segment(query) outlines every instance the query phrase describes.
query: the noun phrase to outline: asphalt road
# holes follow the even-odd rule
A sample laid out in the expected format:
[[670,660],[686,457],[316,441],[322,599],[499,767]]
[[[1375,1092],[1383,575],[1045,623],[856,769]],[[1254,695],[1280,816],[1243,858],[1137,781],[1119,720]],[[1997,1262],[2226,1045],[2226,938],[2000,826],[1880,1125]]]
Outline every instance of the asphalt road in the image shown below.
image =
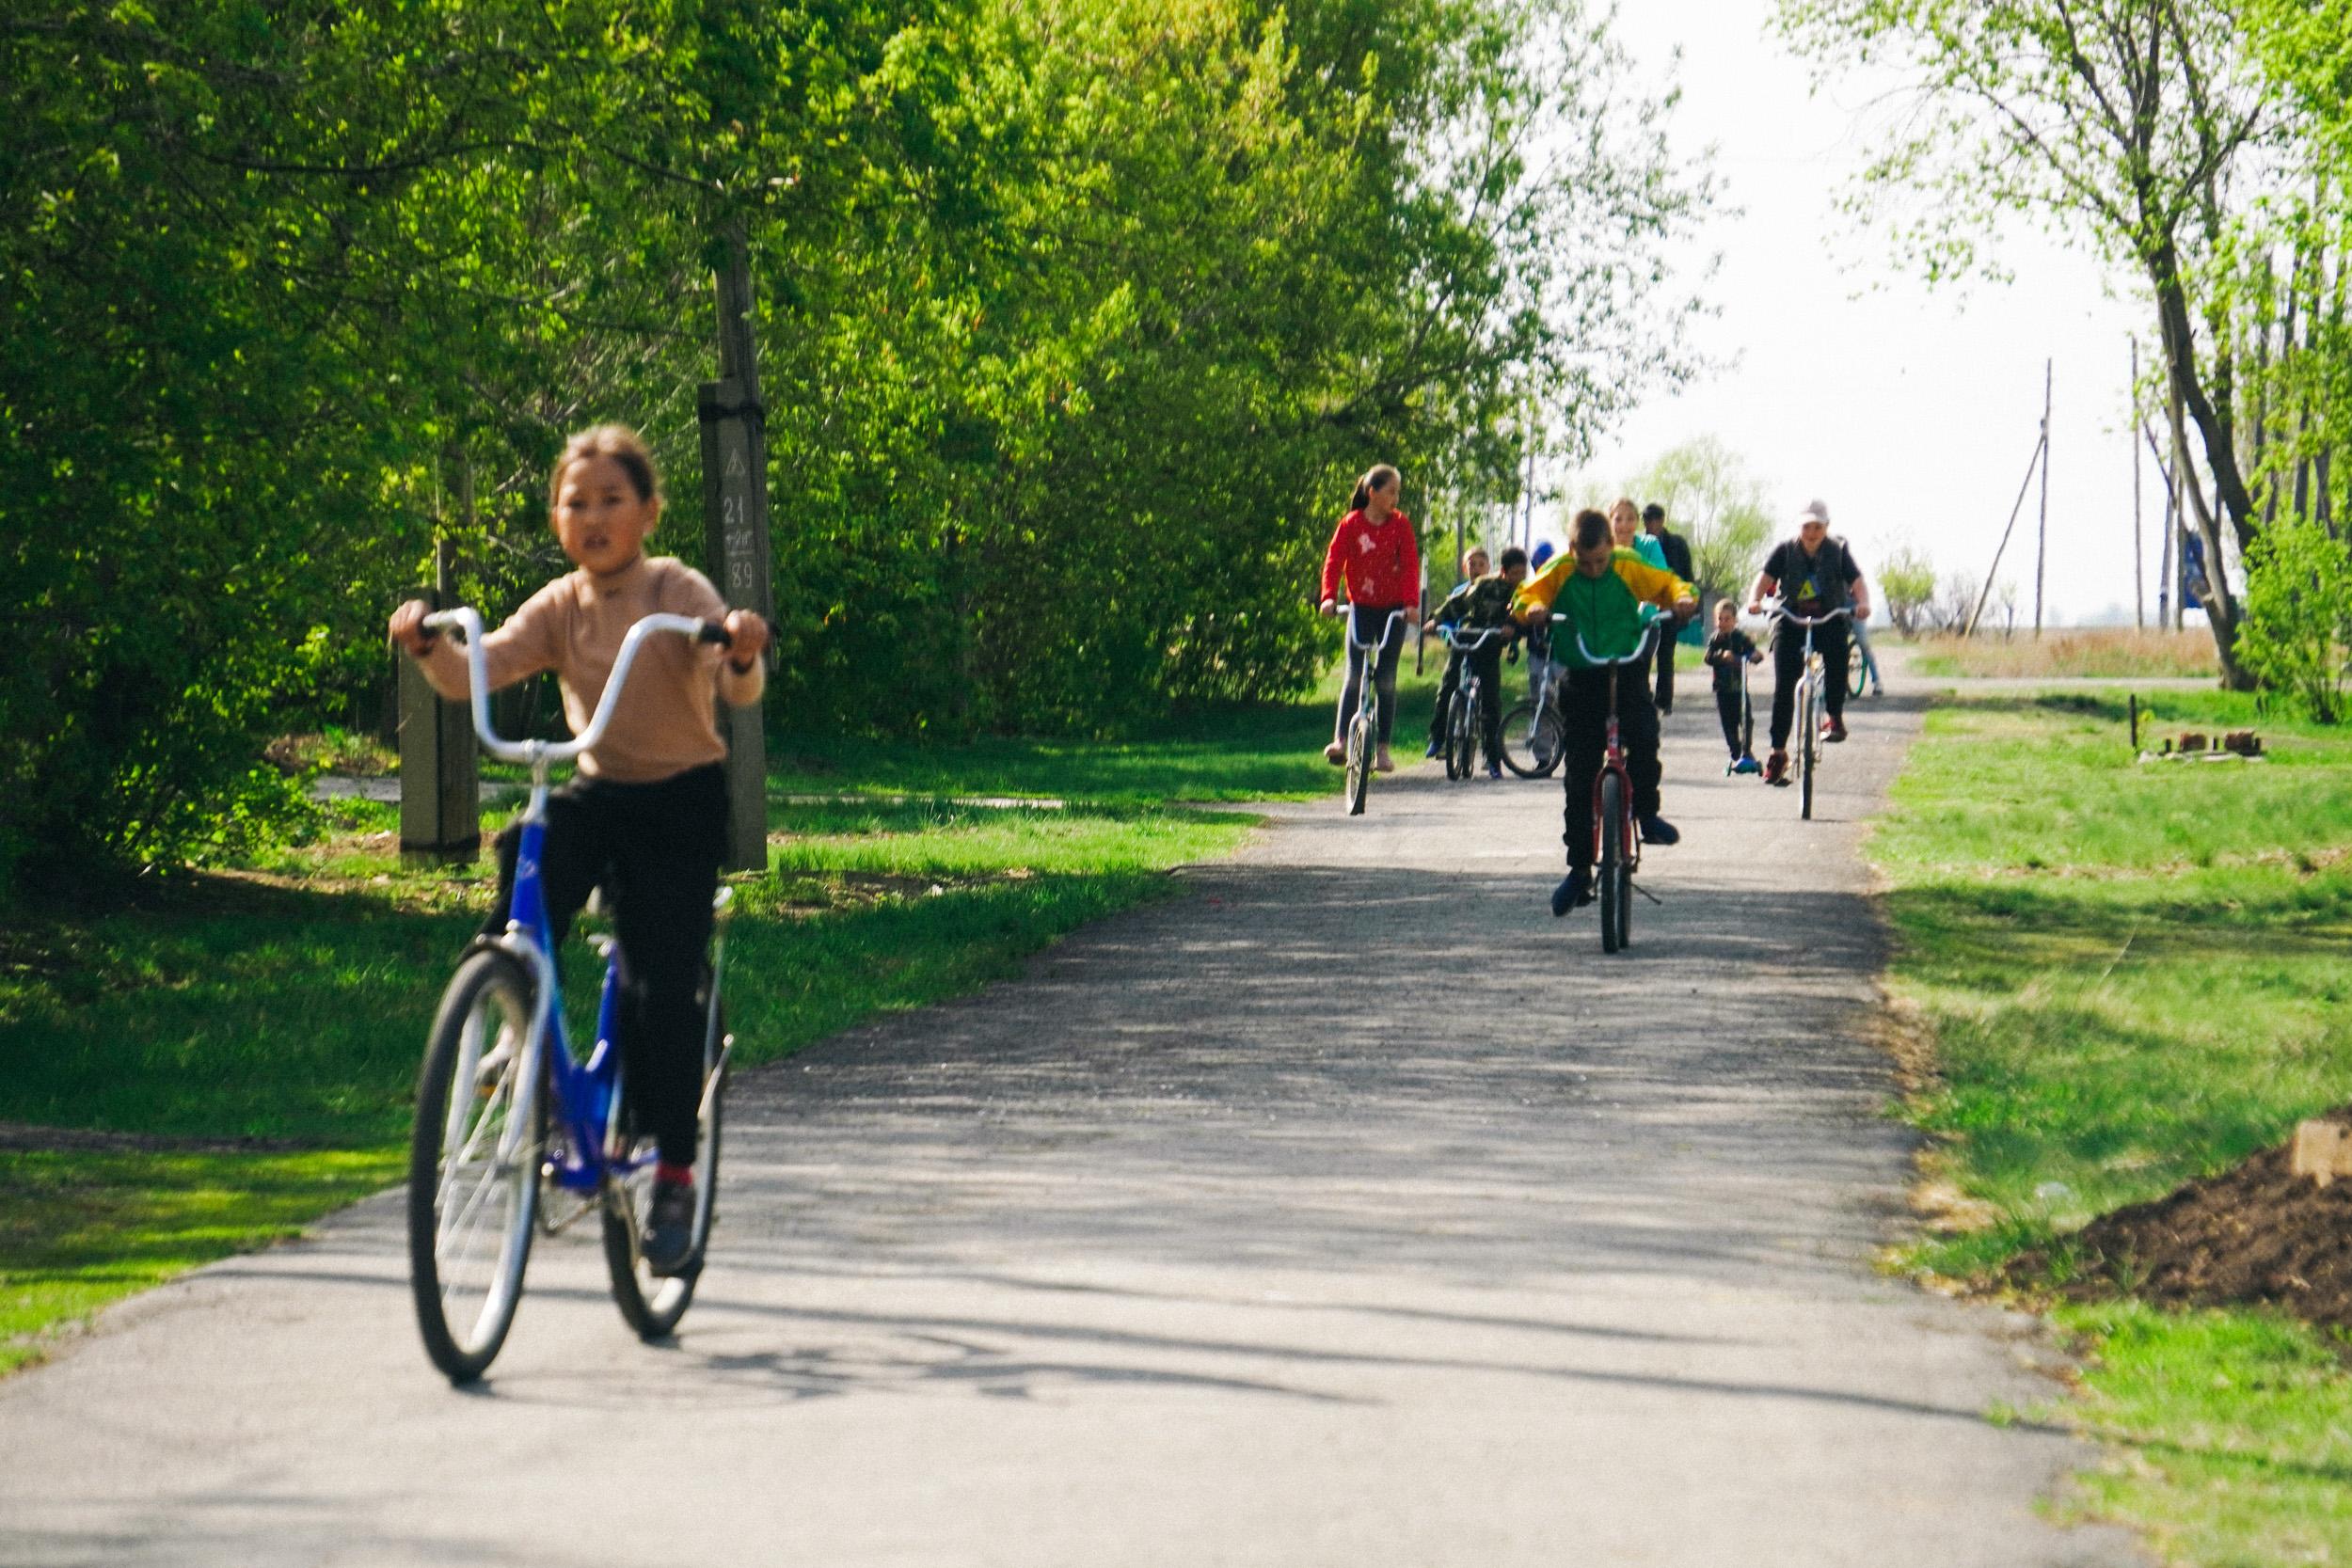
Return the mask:
[[428,1369],[411,1326],[394,1200],[364,1203],[297,1243],[206,1270],[121,1308],[54,1364],[0,1384],[0,1564],[416,1564],[1226,1565],[1645,1564],[2029,1568],[2140,1561],[2116,1532],[2054,1527],[2037,1506],[2094,1453],[2033,1421],[1992,1418],[2056,1400],[2055,1354],[2026,1320],[1934,1297],[1873,1271],[1873,1253],[1900,1233],[1911,1140],[1883,1116],[1892,1072],[1869,1036],[1882,948],[1856,846],[1918,717],[1899,705],[1856,704],[1853,742],[1830,752],[1819,821],[1800,825],[1793,793],[1725,779],[1701,689],[1669,727],[1668,805],[1686,841],[1650,856],[1630,954],[1604,959],[1591,910],[1556,923],[1543,902],[1558,872],[1558,785],[1443,782],[1433,766],[1377,782],[1367,818],[1345,819],[1332,799],[1289,811],[1238,860],[1184,874],[1186,896],[1100,924],[1041,957],[1024,981],[855,1032],[737,1085],[714,1262],[676,1343],[640,1345],[611,1308],[590,1242],[542,1243],[513,1338],[482,1389],[454,1393]]

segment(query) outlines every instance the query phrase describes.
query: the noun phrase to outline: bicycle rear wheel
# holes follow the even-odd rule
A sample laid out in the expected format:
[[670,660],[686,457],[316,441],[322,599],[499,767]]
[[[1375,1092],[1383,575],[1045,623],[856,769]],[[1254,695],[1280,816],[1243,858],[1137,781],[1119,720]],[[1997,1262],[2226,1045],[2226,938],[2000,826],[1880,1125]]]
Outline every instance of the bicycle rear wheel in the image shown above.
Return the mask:
[[538,1196],[545,1115],[540,1058],[526,1047],[537,994],[530,976],[511,954],[484,950],[464,960],[444,993],[421,1073],[410,1155],[407,1214],[412,1291],[424,1347],[436,1367],[457,1385],[479,1379],[498,1354],[512,1323],[529,1255]]
[[696,1204],[688,1262],[674,1275],[654,1275],[641,1255],[638,1239],[648,1218],[655,1173],[650,1137],[629,1152],[644,1160],[636,1168],[610,1176],[603,1219],[603,1243],[614,1301],[626,1322],[642,1338],[652,1340],[671,1335],[690,1306],[703,1267],[713,1221],[720,1160],[727,1037],[723,1006],[708,1008],[694,1172]]
[[1345,797],[1349,816],[1362,815],[1365,809],[1369,779],[1375,761],[1372,747],[1372,725],[1365,716],[1359,714],[1350,723],[1346,744]]
[[1629,911],[1625,909],[1629,881],[1624,852],[1626,803],[1621,778],[1613,772],[1604,770],[1599,781],[1599,850],[1597,876],[1603,953],[1613,954],[1625,944]]
[[1548,705],[1540,711],[1534,703],[1518,704],[1502,721],[1502,765],[1520,778],[1547,778],[1558,768],[1563,751],[1562,724],[1556,709]]

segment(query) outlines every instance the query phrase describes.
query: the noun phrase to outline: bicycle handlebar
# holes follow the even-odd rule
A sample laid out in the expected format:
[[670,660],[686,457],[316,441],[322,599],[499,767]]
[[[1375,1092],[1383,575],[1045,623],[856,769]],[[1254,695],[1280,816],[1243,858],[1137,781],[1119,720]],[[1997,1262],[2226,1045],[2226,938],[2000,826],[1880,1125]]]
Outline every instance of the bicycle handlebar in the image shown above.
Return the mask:
[[1487,641],[1510,628],[1502,626],[1481,628],[1475,635],[1467,637],[1455,627],[1443,628],[1451,644],[1458,650],[1474,650],[1485,646]]
[[1841,607],[1816,617],[1801,617],[1789,610],[1785,602],[1777,602],[1768,611],[1768,616],[1785,621],[1794,626],[1807,628],[1824,625],[1836,620],[1851,618],[1851,607]]
[[1572,633],[1579,653],[1591,667],[1616,666],[1629,664],[1646,656],[1651,641],[1663,619],[1660,617],[1646,623],[1634,649],[1624,656],[1614,658],[1603,658],[1592,654],[1582,641],[1581,626],[1573,628]]
[[428,630],[449,629],[458,634],[469,662],[471,715],[478,736],[486,752],[501,760],[530,764],[569,761],[596,745],[605,734],[635,658],[648,635],[672,630],[702,643],[730,646],[733,639],[722,622],[660,611],[635,622],[627,634],[586,731],[568,742],[506,741],[497,736],[490,723],[486,657],[482,647],[483,628],[479,612],[467,606],[427,615],[422,624]]
[[1343,623],[1349,646],[1363,651],[1370,651],[1385,646],[1390,632],[1398,621],[1406,617],[1407,610],[1401,607],[1391,611],[1376,641],[1359,641],[1357,638],[1353,605],[1342,605],[1338,609]]

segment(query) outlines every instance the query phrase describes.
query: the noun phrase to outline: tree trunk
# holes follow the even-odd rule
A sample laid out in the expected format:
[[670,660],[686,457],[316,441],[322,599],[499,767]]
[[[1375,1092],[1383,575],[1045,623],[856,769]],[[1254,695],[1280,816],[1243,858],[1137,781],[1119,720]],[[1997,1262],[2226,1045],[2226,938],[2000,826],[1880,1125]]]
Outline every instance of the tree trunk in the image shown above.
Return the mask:
[[2176,483],[2185,501],[2184,517],[2191,523],[2203,546],[2205,560],[2204,586],[2200,597],[2215,641],[2224,689],[2251,691],[2256,684],[2233,657],[2239,613],[2228,579],[2217,519],[2186,452],[2183,400],[2176,394],[2170,402]]
[[2185,502],[2185,512],[2205,545],[2207,586],[2203,602],[2226,689],[2251,691],[2255,683],[2233,657],[2238,610],[2227,579],[2227,561],[2221,549],[2220,517],[2186,459],[2185,419],[2196,424],[2222,515],[2226,515],[2241,557],[2259,534],[2253,500],[2237,460],[2229,425],[2201,383],[2197,371],[2194,336],[2175,251],[2168,239],[2149,255],[2149,269],[2156,298],[2170,389],[2175,445],[2175,478]]

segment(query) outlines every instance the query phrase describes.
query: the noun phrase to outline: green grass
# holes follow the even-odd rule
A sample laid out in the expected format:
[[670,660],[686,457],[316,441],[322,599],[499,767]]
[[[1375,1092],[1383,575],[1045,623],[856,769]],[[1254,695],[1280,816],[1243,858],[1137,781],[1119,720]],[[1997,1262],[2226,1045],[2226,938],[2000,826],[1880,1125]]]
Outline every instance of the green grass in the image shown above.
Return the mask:
[[[2135,764],[2119,698],[1965,699],[1935,707],[1873,842],[1899,944],[1891,985],[1925,1025],[1937,1071],[1909,1099],[1904,1114],[1932,1138],[1929,1172],[1953,1223],[1913,1249],[1907,1262],[1943,1275],[1981,1277],[2039,1247],[2058,1275],[2070,1265],[2063,1236],[2096,1215],[2230,1165],[2284,1136],[2299,1117],[2352,1099],[2352,985],[2342,958],[2352,936],[2352,735],[2257,717],[2249,698],[2204,691],[2165,697],[2167,725],[2261,729],[2273,752],[2270,763]],[[2115,1465],[2086,1482],[2090,1508],[2154,1530],[2173,1560],[2208,1565],[2352,1560],[2352,1474],[2345,1451],[2352,1390],[2334,1346],[2308,1328],[2258,1312],[2171,1314],[2126,1302],[2061,1311],[2093,1354],[2079,1418],[2117,1445]]]
[[[1331,738],[1340,678],[1335,669],[1312,699],[1232,707],[1170,722],[1145,738],[1128,741],[985,739],[935,745],[785,736],[771,742],[771,790],[780,796],[862,794],[930,797],[1024,797],[1132,804],[1174,800],[1222,801],[1310,798],[1337,787],[1320,751]],[[1414,677],[1409,649],[1402,661],[1396,734],[1408,738],[1426,733],[1435,689],[1444,669],[1444,649],[1433,641],[1422,675]],[[1505,667],[1506,691],[1523,678],[1521,666]]]
[[2096,1349],[2081,1399],[2065,1409],[2106,1441],[2110,1458],[2102,1468],[2078,1479],[2078,1513],[2130,1522],[2148,1531],[2166,1560],[2206,1568],[2265,1568],[2352,1561],[2352,1377],[2346,1377],[2343,1344],[2325,1339],[2300,1324],[2253,1312],[2165,1312],[2128,1302],[2060,1308],[2055,1315],[2061,1327]]
[[[398,1174],[419,1049],[439,989],[488,895],[486,865],[424,870],[399,862],[394,807],[354,801],[327,807],[322,839],[260,853],[244,868],[191,878],[122,909],[18,919],[0,928],[0,1120],[186,1139],[264,1138],[306,1146],[274,1153],[175,1151],[0,1153],[32,1196],[0,1229],[0,1370],[36,1355],[54,1326],[194,1263],[270,1240]],[[1168,868],[1229,853],[1255,818],[1076,800],[1062,809],[993,809],[932,801],[773,806],[771,873],[742,881],[729,941],[729,1016],[746,1066],[771,1059],[882,1011],[916,1007],[1018,973],[1025,957],[1084,923],[1176,890]],[[585,998],[585,958],[574,964],[574,990]]]
[[11,1196],[0,1214],[0,1373],[39,1357],[56,1328],[128,1293],[161,1283],[183,1270],[294,1234],[327,1207],[365,1196],[396,1180],[400,1161],[389,1149],[235,1153],[151,1151],[0,1152],[0,1180]]

